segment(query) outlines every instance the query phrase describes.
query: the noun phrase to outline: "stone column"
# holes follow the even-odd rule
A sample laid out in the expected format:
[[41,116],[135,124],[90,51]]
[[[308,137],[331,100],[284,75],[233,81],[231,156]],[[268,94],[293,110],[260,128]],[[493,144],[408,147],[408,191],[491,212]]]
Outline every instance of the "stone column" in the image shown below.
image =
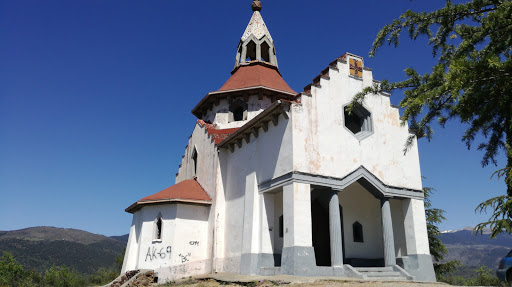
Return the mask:
[[268,49],[269,61],[270,63],[274,64],[275,60],[274,62],[273,48],[271,45]]
[[332,191],[330,195],[329,204],[329,220],[330,242],[331,262],[331,266],[343,266],[342,238],[341,225],[340,213],[339,206],[339,201],[337,191]]
[[258,262],[258,255],[260,252],[259,248],[260,244],[260,218],[259,214],[260,210],[260,196],[258,192],[257,177],[255,171],[246,176],[246,182],[244,198],[244,213],[238,216],[243,216],[243,223],[244,221],[242,236],[242,251],[240,269],[240,273],[254,275],[258,274],[259,269]]
[[256,44],[256,60],[259,60],[257,61],[261,60],[261,44]]
[[312,243],[312,229],[311,206],[311,189],[309,184],[293,182],[283,186],[283,211],[284,235],[281,268],[282,274],[311,276],[316,265]]
[[247,46],[243,46],[242,49],[241,57],[241,61],[239,62],[244,63],[246,62],[247,54]]
[[388,198],[382,198],[381,201],[382,223],[382,227],[384,248],[384,256],[385,266],[391,266],[396,265],[396,261],[394,244],[394,240],[392,222],[391,212],[389,200]]

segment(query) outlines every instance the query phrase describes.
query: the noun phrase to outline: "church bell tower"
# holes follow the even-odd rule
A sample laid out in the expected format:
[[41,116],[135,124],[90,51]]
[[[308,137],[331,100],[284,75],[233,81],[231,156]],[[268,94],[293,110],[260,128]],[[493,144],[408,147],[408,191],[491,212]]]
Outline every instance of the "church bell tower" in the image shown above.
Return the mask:
[[292,90],[284,80],[278,68],[274,42],[266,25],[260,13],[262,6],[260,0],[254,0],[252,4],[253,14],[238,44],[235,65],[230,77],[219,90],[207,94],[194,108],[191,112],[199,119],[210,124],[215,124],[217,128],[223,129],[228,128],[239,128],[262,112],[274,102],[279,99],[294,100],[298,93]]
[[241,65],[243,65],[251,61],[263,61],[271,64],[277,67],[277,61],[274,44],[273,40],[266,26],[260,13],[262,6],[260,0],[254,0],[252,4],[252,10],[254,11],[250,21],[239,43],[237,50],[235,68]]

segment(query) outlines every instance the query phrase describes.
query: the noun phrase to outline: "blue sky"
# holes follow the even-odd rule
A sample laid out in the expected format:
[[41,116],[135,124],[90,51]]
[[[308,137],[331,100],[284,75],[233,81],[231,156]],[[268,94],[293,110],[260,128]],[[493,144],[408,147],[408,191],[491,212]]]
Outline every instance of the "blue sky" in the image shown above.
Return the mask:
[[[228,78],[233,67],[238,42],[252,14],[250,0],[198,1],[153,0],[149,1],[112,1],[98,0],[76,1],[0,0],[0,201],[0,230],[10,230],[42,225],[82,229],[106,235],[128,234],[132,216],[123,210],[137,200],[172,185],[188,138],[195,124],[195,118],[189,111],[210,91],[217,90]],[[383,47],[373,59],[367,56],[378,30],[406,10],[428,11],[443,6],[443,1],[414,1],[404,0],[382,1],[263,1],[262,15],[275,42],[280,71],[293,90],[300,91],[333,60],[347,51],[365,58],[365,65],[372,68],[376,79],[400,80],[404,78],[403,70],[410,66],[427,73],[434,60],[424,38],[413,42],[403,39],[399,48]],[[468,151],[460,139],[465,126],[451,121],[445,129],[436,129],[432,142],[419,140],[422,173],[429,179],[424,184],[438,189],[433,198],[433,206],[446,210],[447,221],[439,226],[444,230],[472,226],[486,219],[485,215],[474,214],[474,209],[480,201],[505,193],[505,184],[489,177],[496,167],[482,168],[480,164],[482,153],[475,150]],[[391,102],[398,104],[402,93],[394,92]],[[499,158],[504,165],[504,155]]]

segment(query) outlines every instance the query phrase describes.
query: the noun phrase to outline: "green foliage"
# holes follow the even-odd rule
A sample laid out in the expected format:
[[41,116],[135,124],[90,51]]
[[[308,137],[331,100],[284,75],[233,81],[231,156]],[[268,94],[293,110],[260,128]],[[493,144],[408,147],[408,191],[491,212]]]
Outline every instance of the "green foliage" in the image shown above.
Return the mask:
[[62,287],[66,287],[85,286],[86,282],[82,275],[76,272],[72,271],[65,267],[52,266],[45,272],[43,280],[45,286]]
[[464,277],[457,276],[445,277],[441,276],[438,280],[452,285],[461,286],[508,286],[505,282],[500,281],[497,277],[493,275],[491,270],[485,266],[481,266],[477,271],[477,276],[467,279],[462,278]]
[[362,102],[366,95],[403,89],[404,97],[399,104],[404,110],[401,120],[402,125],[408,124],[415,134],[410,136],[405,144],[404,153],[408,150],[414,141],[414,137],[431,139],[433,135],[432,126],[437,123],[444,127],[448,120],[457,119],[469,126],[461,137],[468,148],[471,148],[477,135],[483,135],[484,140],[478,144],[477,149],[485,152],[481,163],[484,167],[490,163],[497,165],[496,157],[501,149],[506,153],[507,162],[504,168],[498,171],[498,177],[503,177],[507,187],[507,194],[484,202],[477,207],[477,211],[485,211],[489,209],[493,214],[488,221],[477,225],[476,230],[481,232],[486,227],[492,228],[492,238],[502,232],[511,232],[512,202],[512,92],[512,0],[474,0],[458,4],[452,4],[451,0],[447,0],[445,6],[432,12],[416,12],[409,10],[380,30],[370,52],[370,56],[374,56],[377,50],[385,43],[397,47],[402,32],[406,31],[411,39],[415,40],[421,36],[426,36],[434,57],[438,60],[430,73],[420,74],[410,67],[405,70],[406,77],[405,81],[393,82],[383,81],[365,89],[354,97],[353,104]]
[[123,264],[126,250],[126,247],[125,247],[120,255],[116,256],[115,260],[116,260],[117,269],[118,273],[120,273],[122,269]]
[[56,240],[52,241],[44,240],[36,240],[12,238],[0,238],[0,256],[2,251],[8,251],[17,259],[19,263],[27,269],[32,269],[41,273],[48,269],[53,265],[62,266],[66,266],[83,274],[91,275],[100,268],[110,268],[116,260],[115,258],[121,253],[126,243],[113,240],[106,240],[89,244],[84,244],[63,240]]
[[18,264],[14,257],[9,252],[3,252],[3,254],[0,258],[0,287],[5,285],[10,286],[17,286],[18,282],[20,282],[24,275],[24,271],[22,265]]
[[88,277],[88,282],[92,284],[99,285],[103,285],[108,283],[112,281],[118,277],[120,273],[116,268],[100,268],[97,272],[93,274]]
[[25,270],[16,260],[12,254],[8,252],[4,252],[0,259],[0,286],[19,287],[80,287],[87,286],[91,284],[98,285],[103,285],[109,283],[120,275],[119,263],[122,265],[122,259],[110,268],[100,268],[93,274],[88,276],[70,269],[65,266],[52,266],[43,273],[31,270]]

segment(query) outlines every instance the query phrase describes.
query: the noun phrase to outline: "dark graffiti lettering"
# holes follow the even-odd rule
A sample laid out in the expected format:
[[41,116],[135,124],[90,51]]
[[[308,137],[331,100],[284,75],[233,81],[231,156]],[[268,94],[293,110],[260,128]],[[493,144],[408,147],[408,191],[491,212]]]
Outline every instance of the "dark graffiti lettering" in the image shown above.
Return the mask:
[[150,262],[152,258],[151,257],[151,247],[148,247],[148,251],[146,255],[145,261],[147,261],[149,255]]
[[164,247],[163,247],[158,250],[157,248],[153,247],[148,247],[148,250],[145,259],[146,263],[148,259],[151,261],[155,259],[155,260],[159,258],[161,259],[165,259],[166,257],[170,259],[171,257],[172,246],[167,246],[164,252]]
[[164,259],[166,255],[166,253],[162,251],[165,249],[162,247],[158,253],[157,254],[161,257],[159,258]]
[[190,241],[189,243],[190,245],[194,245],[198,246],[199,245],[199,241]]
[[191,255],[190,251],[189,253],[184,255],[180,254],[179,255],[180,258],[182,263],[188,262],[189,260],[189,258],[187,257],[191,256]]

